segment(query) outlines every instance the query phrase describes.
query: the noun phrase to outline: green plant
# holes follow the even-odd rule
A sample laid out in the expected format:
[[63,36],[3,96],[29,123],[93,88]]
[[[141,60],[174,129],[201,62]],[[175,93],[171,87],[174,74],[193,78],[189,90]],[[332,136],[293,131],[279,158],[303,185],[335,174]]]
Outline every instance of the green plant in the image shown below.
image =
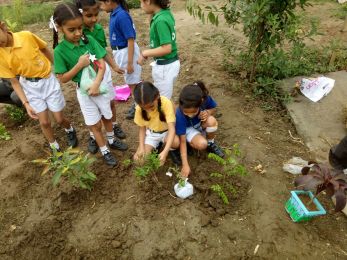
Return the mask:
[[185,180],[186,179],[182,177],[180,172],[178,168],[179,167],[171,167],[167,170],[170,172],[174,173],[178,181],[179,187],[185,187],[186,183]]
[[41,174],[44,175],[49,172],[52,172],[53,174],[52,180],[53,186],[57,186],[61,182],[61,178],[65,179],[74,186],[90,190],[92,189],[93,183],[96,179],[95,174],[89,170],[90,166],[95,160],[94,158],[90,158],[88,154],[85,155],[81,150],[70,148],[63,152],[58,151],[54,151],[47,159],[38,159],[31,162],[41,164],[45,166]]
[[27,115],[25,109],[14,105],[6,105],[5,108],[6,113],[7,113],[12,120],[17,123],[21,123],[25,121],[27,119]]
[[238,162],[238,158],[241,157],[241,152],[238,145],[234,144],[232,149],[226,149],[225,152],[226,155],[224,159],[215,154],[211,153],[208,154],[208,158],[213,160],[218,163],[220,167],[219,171],[211,172],[210,177],[217,182],[210,186],[211,190],[216,193],[220,197],[224,204],[229,204],[229,195],[234,195],[237,193],[237,189],[231,184],[230,179],[231,176],[245,176],[247,173],[246,167]]
[[4,140],[6,141],[11,139],[11,136],[10,135],[7,131],[5,126],[1,123],[0,124],[0,140]]
[[141,7],[141,3],[140,0],[128,0],[127,2],[129,9],[134,9],[139,8]]
[[141,179],[141,178],[145,178],[150,175],[154,173],[159,169],[160,165],[160,161],[158,157],[158,154],[154,153],[149,153],[151,154],[146,155],[141,165],[135,167],[134,172],[135,176]]

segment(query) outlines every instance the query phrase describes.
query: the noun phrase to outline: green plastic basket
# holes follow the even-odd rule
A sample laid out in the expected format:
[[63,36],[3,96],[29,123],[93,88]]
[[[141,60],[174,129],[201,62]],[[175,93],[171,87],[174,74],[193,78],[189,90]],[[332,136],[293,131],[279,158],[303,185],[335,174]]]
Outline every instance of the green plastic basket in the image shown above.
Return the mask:
[[[286,210],[294,222],[298,222],[307,221],[313,218],[319,216],[327,214],[325,210],[318,200],[314,196],[312,192],[311,191],[295,190],[296,191],[291,191],[291,198],[286,202],[285,207]],[[311,211],[307,209],[298,196],[299,194],[303,194],[309,196],[312,200],[313,198],[313,202],[318,210],[316,211]]]

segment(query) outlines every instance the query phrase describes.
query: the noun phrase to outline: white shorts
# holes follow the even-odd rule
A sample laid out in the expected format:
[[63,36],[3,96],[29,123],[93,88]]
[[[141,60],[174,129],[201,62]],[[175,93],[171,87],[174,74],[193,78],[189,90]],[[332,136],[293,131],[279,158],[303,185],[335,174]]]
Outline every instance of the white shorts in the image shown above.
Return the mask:
[[155,62],[151,63],[152,69],[152,76],[154,85],[158,88],[159,91],[161,96],[165,96],[169,99],[171,99],[173,92],[173,87],[176,80],[178,76],[180,69],[180,61],[178,60],[174,62],[166,65],[159,65]]
[[77,94],[77,98],[79,102],[80,106],[86,125],[91,126],[96,124],[100,121],[102,116],[106,119],[111,119],[112,117],[112,113],[110,105],[110,99],[108,95],[109,94],[94,96],[96,97],[86,95],[82,95],[78,89],[76,90]]
[[103,80],[103,83],[108,85],[109,87],[108,93],[110,100],[114,100],[115,96],[115,94],[113,86],[112,77],[112,73],[110,68],[108,64],[106,62],[106,68]]
[[48,109],[53,112],[58,112],[62,111],[65,106],[65,100],[58,80],[52,73],[49,78],[45,78],[40,80],[36,82],[32,82],[23,77],[20,77],[19,81],[28,100],[30,105],[36,113],[42,112]]
[[168,133],[168,131],[166,131],[163,133],[156,133],[148,129],[146,131],[145,144],[152,146],[153,148],[157,148],[160,142],[164,143],[166,137]]
[[198,124],[193,127],[188,127],[186,130],[186,140],[190,143],[195,136],[199,134],[204,135],[205,135],[204,131],[200,125],[201,124]]
[[[142,68],[137,62],[140,55],[140,50],[136,42],[135,41],[134,48],[134,53],[133,62],[134,72],[130,74],[129,75],[126,71],[124,74],[125,83],[128,84],[136,84],[140,82],[141,80],[141,76]],[[128,62],[128,48],[123,48],[125,49],[117,50],[113,50],[113,56],[116,63],[119,67],[126,70]]]

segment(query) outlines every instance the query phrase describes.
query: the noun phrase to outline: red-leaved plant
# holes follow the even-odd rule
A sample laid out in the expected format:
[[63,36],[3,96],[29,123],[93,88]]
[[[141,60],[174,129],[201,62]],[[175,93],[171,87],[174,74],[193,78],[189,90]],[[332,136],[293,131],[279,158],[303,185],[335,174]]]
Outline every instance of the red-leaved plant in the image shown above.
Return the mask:
[[307,166],[302,169],[302,173],[303,175],[296,178],[294,183],[297,188],[305,190],[309,190],[315,192],[315,197],[321,192],[325,190],[329,196],[335,195],[336,200],[335,211],[337,212],[343,210],[346,205],[346,195],[345,191],[347,190],[347,176],[340,170],[330,169],[327,165],[320,164],[313,162],[309,162],[309,165],[313,164],[311,167]]

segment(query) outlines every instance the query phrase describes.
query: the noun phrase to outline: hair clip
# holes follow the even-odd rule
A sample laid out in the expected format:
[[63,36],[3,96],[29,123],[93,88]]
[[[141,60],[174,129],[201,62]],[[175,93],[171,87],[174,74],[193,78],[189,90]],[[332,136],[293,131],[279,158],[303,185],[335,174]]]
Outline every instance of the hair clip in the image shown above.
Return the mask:
[[81,8],[79,9],[78,9],[81,14],[83,14],[83,9]]
[[50,29],[54,29],[55,32],[58,32],[55,22],[53,16],[50,17],[49,27]]

